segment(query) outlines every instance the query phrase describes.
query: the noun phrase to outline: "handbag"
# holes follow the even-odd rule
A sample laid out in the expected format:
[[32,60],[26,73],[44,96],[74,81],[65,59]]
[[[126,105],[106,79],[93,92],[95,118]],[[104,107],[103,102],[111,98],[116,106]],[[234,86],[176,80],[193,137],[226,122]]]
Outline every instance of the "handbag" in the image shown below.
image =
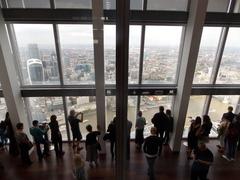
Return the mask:
[[100,151],[102,150],[101,147],[100,143],[98,141],[97,144],[97,150]]
[[33,145],[34,144],[30,141],[29,140],[27,144],[27,148],[28,150],[32,149]]

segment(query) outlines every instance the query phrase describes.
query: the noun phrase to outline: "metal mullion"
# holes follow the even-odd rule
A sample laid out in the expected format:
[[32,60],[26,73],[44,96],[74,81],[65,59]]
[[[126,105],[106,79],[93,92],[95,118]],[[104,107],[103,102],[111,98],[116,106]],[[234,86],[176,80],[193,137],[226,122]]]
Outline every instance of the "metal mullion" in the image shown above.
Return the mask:
[[55,9],[56,8],[55,4],[55,0],[50,0],[50,7],[51,9]]
[[207,95],[205,99],[204,105],[202,113],[202,115],[208,114],[209,112],[210,104],[212,99],[212,95]]
[[64,85],[63,76],[61,56],[60,46],[59,35],[59,31],[57,26],[55,22],[53,25],[54,36],[55,44],[57,58],[58,66],[59,73],[60,83],[62,87]]
[[70,132],[69,124],[67,119],[68,117],[67,103],[66,98],[65,96],[62,96],[63,104],[64,112],[66,127],[67,132],[67,136],[69,143],[71,141]]
[[23,74],[20,70],[19,67],[21,67],[20,58],[21,60],[20,55],[20,53],[18,48],[16,36],[14,28],[12,24],[7,23],[6,25],[7,27],[10,43],[11,43],[11,47],[13,52],[13,56],[15,60],[16,64],[15,62],[15,68],[18,74],[19,79],[20,87],[22,87],[24,83],[23,78]]
[[8,8],[8,4],[6,0],[2,0],[2,7],[4,8]]

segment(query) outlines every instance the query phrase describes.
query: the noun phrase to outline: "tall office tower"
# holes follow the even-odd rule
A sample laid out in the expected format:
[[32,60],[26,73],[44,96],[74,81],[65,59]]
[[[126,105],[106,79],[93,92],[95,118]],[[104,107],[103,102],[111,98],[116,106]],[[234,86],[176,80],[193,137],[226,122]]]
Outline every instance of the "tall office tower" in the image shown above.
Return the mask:
[[37,59],[28,59],[27,61],[27,65],[28,77],[31,85],[32,84],[42,84],[44,80],[44,75],[43,64],[41,60]]
[[40,54],[39,49],[37,44],[28,44],[29,59],[33,59],[31,58],[36,59],[40,59]]

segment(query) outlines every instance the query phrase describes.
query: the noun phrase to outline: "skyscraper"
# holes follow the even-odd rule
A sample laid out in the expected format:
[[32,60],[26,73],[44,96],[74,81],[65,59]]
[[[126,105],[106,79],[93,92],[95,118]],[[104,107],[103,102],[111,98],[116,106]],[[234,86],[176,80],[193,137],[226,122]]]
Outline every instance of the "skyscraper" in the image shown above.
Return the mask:
[[40,55],[38,45],[36,44],[28,44],[29,59],[33,58],[36,59],[40,59]]

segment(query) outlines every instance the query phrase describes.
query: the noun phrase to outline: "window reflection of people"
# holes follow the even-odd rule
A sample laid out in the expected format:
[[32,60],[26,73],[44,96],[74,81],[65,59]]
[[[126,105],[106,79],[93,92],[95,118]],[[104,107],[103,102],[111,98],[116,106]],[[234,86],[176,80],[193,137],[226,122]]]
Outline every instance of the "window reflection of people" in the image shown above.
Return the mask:
[[[79,146],[80,142],[82,138],[82,135],[80,131],[79,123],[82,122],[83,122],[83,113],[81,112],[75,112],[75,110],[71,110],[69,116],[68,115],[68,120],[70,124],[73,138],[73,148],[75,148],[75,146]],[[79,120],[78,117],[80,114],[81,116],[81,117]]]

